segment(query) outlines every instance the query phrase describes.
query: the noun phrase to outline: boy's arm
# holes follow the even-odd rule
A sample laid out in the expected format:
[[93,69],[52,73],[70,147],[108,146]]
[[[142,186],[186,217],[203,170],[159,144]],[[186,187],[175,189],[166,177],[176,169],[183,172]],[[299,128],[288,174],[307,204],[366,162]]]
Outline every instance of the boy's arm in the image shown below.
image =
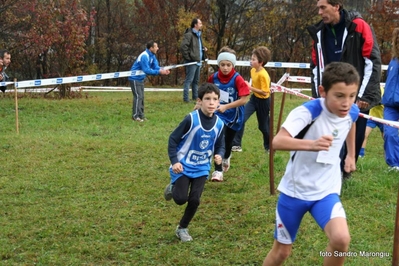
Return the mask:
[[248,96],[242,96],[241,98],[237,99],[237,100],[227,104],[220,105],[217,110],[222,113],[224,113],[226,110],[241,106],[246,104]]
[[235,83],[238,92],[238,96],[239,98],[237,100],[227,104],[221,105],[219,106],[218,111],[222,113],[229,109],[245,105],[250,94],[250,90],[249,87],[241,75],[240,77],[240,75],[236,77]]
[[[222,159],[223,157],[224,159],[225,149],[225,136],[224,132],[223,132],[222,132],[217,139],[215,145],[215,149],[214,154],[216,155],[220,155]],[[223,131],[225,130],[225,127],[223,127]]]
[[356,165],[355,154],[356,156],[355,147],[356,129],[356,125],[354,122],[347,136],[346,141],[347,151],[347,155],[345,159],[345,164],[344,169],[346,173],[352,172],[356,170]]
[[168,154],[171,164],[173,165],[179,161],[177,157],[177,147],[181,140],[183,136],[187,133],[190,128],[191,122],[191,116],[187,115],[174,131],[171,134],[169,138],[168,145]]
[[295,151],[299,150],[308,151],[320,151],[324,150],[328,151],[332,143],[333,139],[333,135],[324,135],[319,138],[320,139],[314,140],[300,139],[294,138],[283,126],[274,138],[272,144],[273,149],[278,150]]

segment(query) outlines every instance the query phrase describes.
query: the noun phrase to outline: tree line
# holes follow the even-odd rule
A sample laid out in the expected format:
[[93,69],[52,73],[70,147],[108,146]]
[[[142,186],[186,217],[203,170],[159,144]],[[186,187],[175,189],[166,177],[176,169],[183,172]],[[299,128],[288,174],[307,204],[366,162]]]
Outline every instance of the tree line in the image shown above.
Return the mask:
[[[182,57],[179,49],[184,30],[189,27],[192,18],[197,17],[204,21],[203,38],[210,59],[215,59],[220,48],[226,45],[234,49],[239,60],[249,60],[252,49],[260,45],[266,45],[272,52],[272,61],[287,62],[310,62],[311,39],[307,32],[306,27],[319,21],[315,0],[158,0],[34,0],[30,1],[18,0],[2,0],[0,4],[0,48],[7,49],[12,53],[12,63],[8,71],[9,76],[24,80],[124,71],[128,71],[136,58],[145,48],[145,44],[150,40],[157,41],[160,48],[157,56],[162,66],[182,63]],[[374,28],[381,51],[383,64],[388,64],[390,58],[391,34],[398,21],[399,2],[388,0],[374,0],[372,1],[352,1],[344,6],[348,9],[357,8],[365,19]],[[155,85],[181,86],[184,79],[184,68],[174,70],[170,76],[151,77],[150,82]],[[120,79],[101,81],[105,85],[127,85],[127,79]],[[238,70],[245,77],[249,70],[244,68]],[[292,70],[293,74],[298,75],[303,70]],[[209,67],[204,70],[204,80],[207,73]]]

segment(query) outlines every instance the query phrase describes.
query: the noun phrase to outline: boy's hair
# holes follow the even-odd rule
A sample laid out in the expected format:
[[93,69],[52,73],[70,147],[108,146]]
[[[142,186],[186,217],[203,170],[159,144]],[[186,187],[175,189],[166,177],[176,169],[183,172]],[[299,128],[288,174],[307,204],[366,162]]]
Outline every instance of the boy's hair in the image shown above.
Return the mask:
[[344,62],[333,62],[328,64],[325,69],[322,78],[322,85],[326,93],[335,83],[343,82],[347,85],[354,84],[359,85],[360,78],[358,73],[354,66],[348,63]]
[[265,46],[261,46],[256,48],[252,51],[252,54],[256,56],[259,62],[263,63],[263,65],[267,64],[270,60],[271,58],[271,54],[270,50],[266,47]]
[[236,54],[235,50],[234,50],[227,46],[224,46],[219,50],[219,54],[223,52],[226,52],[231,53],[235,55],[236,55]]
[[393,31],[392,42],[392,54],[394,58],[399,58],[399,28],[395,28]]
[[210,83],[203,83],[198,89],[198,98],[202,100],[205,94],[214,92],[214,93],[218,95],[218,98],[220,98],[220,91],[218,87],[214,84]]
[[[344,4],[344,0],[327,0],[327,3],[333,6],[339,5],[339,11],[341,11],[344,7],[343,2]],[[318,1],[320,0],[316,0]]]

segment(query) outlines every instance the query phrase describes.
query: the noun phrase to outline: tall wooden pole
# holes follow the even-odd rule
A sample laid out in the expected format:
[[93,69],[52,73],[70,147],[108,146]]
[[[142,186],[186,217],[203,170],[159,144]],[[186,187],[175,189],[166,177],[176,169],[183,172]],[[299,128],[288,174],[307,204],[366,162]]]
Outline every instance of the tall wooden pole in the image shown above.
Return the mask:
[[274,97],[275,93],[271,93],[270,96],[270,109],[269,130],[269,172],[270,194],[273,195],[275,194],[274,181],[274,151],[272,143],[273,142],[274,132]]
[[[269,180],[270,194],[273,195],[275,194],[274,179],[274,151],[272,143],[273,142],[274,132],[274,93],[270,93],[270,109],[269,130]],[[275,81],[276,73],[275,74],[275,69],[271,69],[271,80]]]

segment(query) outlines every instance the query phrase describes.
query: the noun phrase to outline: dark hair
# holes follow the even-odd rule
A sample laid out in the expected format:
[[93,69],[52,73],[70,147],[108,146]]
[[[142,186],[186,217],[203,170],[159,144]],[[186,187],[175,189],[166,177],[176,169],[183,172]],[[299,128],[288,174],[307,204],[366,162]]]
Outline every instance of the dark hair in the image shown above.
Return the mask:
[[0,58],[4,58],[5,53],[6,54],[10,54],[11,53],[7,50],[5,49],[1,49],[3,50],[0,50]]
[[[343,2],[345,1],[343,0],[327,0],[327,3],[333,6],[339,5],[339,10],[341,11],[344,7]],[[320,0],[316,0],[318,1]]]
[[198,18],[194,18],[191,23],[191,28],[194,28],[195,26],[198,22]]
[[355,67],[348,63],[342,62],[333,62],[328,64],[325,69],[322,78],[322,85],[326,93],[335,83],[343,82],[347,85],[354,84],[359,85],[360,79],[359,75]]
[[149,49],[154,46],[154,45],[156,42],[152,40],[150,41],[146,44],[146,48]]
[[269,62],[271,58],[271,54],[270,50],[266,47],[265,46],[261,46],[256,48],[251,53],[257,57],[258,61],[263,63],[263,65],[268,63]]
[[198,98],[202,100],[205,94],[214,92],[214,93],[218,95],[218,98],[220,98],[220,91],[218,87],[215,84],[211,83],[203,83],[198,89]]

